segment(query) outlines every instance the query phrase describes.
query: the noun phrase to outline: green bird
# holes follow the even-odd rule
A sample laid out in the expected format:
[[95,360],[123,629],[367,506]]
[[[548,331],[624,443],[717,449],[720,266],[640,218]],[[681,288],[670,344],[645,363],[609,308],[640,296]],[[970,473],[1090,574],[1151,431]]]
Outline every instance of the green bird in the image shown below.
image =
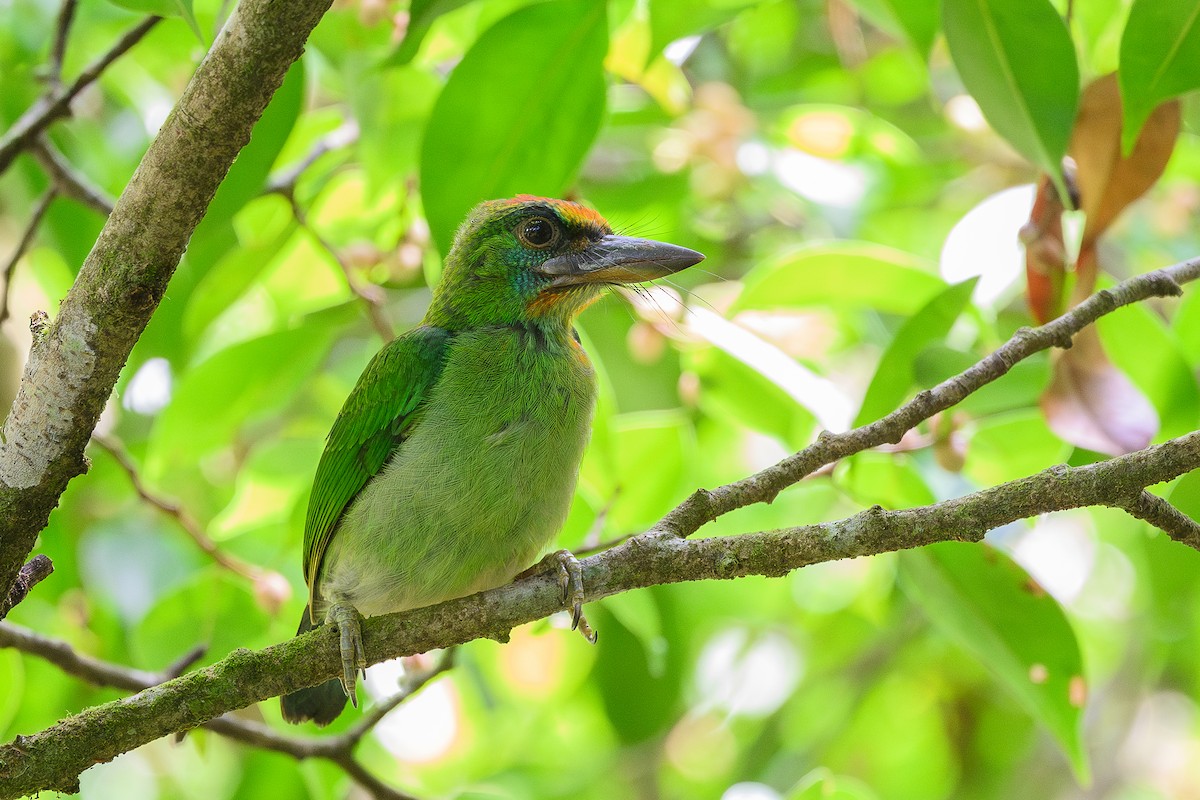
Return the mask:
[[310,597],[297,636],[323,623],[339,628],[343,676],[282,697],[283,716],[290,722],[330,723],[355,695],[356,674],[366,666],[358,618],[427,606],[507,583],[534,560],[565,522],[590,428],[596,393],[595,373],[573,327],[574,318],[609,285],[639,283],[671,274],[704,260],[700,253],[676,245],[617,235],[599,213],[574,202],[525,195],[479,204],[460,227],[422,324],[391,341],[368,364],[335,420],[317,468],[305,523],[303,566]]

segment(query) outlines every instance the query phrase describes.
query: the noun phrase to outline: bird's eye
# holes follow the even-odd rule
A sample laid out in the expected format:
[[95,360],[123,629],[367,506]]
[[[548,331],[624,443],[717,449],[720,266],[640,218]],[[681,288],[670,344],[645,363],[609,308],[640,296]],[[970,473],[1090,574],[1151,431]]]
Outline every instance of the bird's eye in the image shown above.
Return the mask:
[[522,243],[530,247],[541,249],[547,248],[558,239],[557,229],[551,221],[542,217],[536,217],[520,222],[515,232]]

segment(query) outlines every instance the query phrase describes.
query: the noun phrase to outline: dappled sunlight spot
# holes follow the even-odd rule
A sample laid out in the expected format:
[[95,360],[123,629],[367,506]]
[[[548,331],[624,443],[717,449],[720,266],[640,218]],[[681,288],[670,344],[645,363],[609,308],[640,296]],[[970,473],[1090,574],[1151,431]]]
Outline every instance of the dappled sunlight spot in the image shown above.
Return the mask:
[[238,487],[234,498],[209,524],[209,533],[216,541],[225,540],[269,524],[286,522],[290,516],[296,498],[300,491],[295,482],[274,484],[255,480],[247,475],[238,481]]
[[719,707],[735,715],[764,716],[777,710],[789,696],[802,677],[804,666],[803,656],[792,642],[778,633],[768,632],[752,637],[750,631],[744,628],[731,628],[716,634],[706,644],[699,658],[696,675],[697,693],[701,700],[696,706],[701,709]]
[[858,206],[864,198],[870,183],[867,171],[862,167],[852,164],[846,164],[794,150],[777,151],[772,160],[772,171],[780,183],[800,196],[818,204],[840,208],[852,208]]
[[80,774],[80,795],[97,800],[154,800],[161,796],[150,758],[141,749],[122,754],[110,762],[96,765]]
[[988,124],[976,100],[968,94],[958,94],[946,101],[944,108],[947,119],[958,128],[973,133],[988,130]]
[[1011,555],[1045,590],[1063,604],[1072,604],[1080,595],[1096,564],[1098,544],[1086,515],[1065,513],[1042,517],[1011,546]]
[[721,796],[721,800],[781,800],[781,795],[776,790],[765,784],[754,782],[742,782],[730,786]]
[[732,766],[738,750],[737,742],[726,721],[712,714],[688,715],[682,717],[669,733],[665,742],[666,759],[687,778],[699,781],[710,780],[726,773]]
[[1125,553],[1111,543],[1101,543],[1096,552],[1096,556],[1087,581],[1071,607],[1073,612],[1082,617],[1097,619],[1127,619],[1131,614],[1136,588],[1136,572],[1132,563]]
[[1196,733],[1198,717],[1196,704],[1192,699],[1178,692],[1159,692],[1143,699],[1139,705],[1132,724],[1120,749],[1117,761],[1120,772],[1131,782],[1144,780],[1169,798],[1200,798],[1200,773],[1194,766],[1200,762],[1200,740]]
[[[436,761],[449,755],[464,733],[460,701],[452,679],[443,678],[428,685],[385,717],[374,729],[374,735],[387,751],[400,760],[407,762],[426,763]],[[404,672],[401,659],[394,659],[374,665],[367,670],[365,684],[366,690],[375,702],[381,702],[398,691],[398,683]]]
[[778,309],[774,310],[749,310],[738,313],[734,321],[775,345],[792,357],[816,360],[826,358],[839,337],[836,314],[823,310],[805,310]]
[[501,673],[515,692],[524,697],[535,699],[544,699],[551,696],[559,689],[562,679],[564,657],[563,648],[565,637],[557,634],[538,635],[530,631],[527,625],[513,630],[509,644],[498,651]]
[[698,34],[677,39],[666,46],[663,51],[663,57],[673,64],[679,66],[689,58],[699,44],[702,37]]
[[880,560],[861,558],[813,564],[795,572],[789,579],[792,596],[798,606],[812,612],[827,614],[834,613],[848,607],[867,588],[875,582],[876,564]]
[[845,156],[849,150],[856,133],[854,124],[845,114],[830,110],[802,114],[795,117],[787,127],[787,138],[790,144],[799,149],[826,159],[838,159]]
[[747,329],[703,308],[694,308],[685,321],[687,330],[745,364],[769,379],[800,405],[810,411],[823,427],[833,432],[848,431],[853,412],[853,404],[838,386],[803,366],[777,347]]
[[779,462],[789,455],[790,451],[786,448],[774,437],[751,430],[747,430],[742,435],[742,444],[741,449],[742,461],[746,468],[752,471],[759,471]]
[[148,415],[156,414],[170,402],[173,382],[170,364],[165,358],[156,357],[148,360],[142,365],[130,380],[122,397],[122,404],[124,408],[139,414]]
[[973,293],[974,302],[993,307],[1000,305],[1015,291],[1024,266],[1023,250],[1017,234],[1028,218],[1034,197],[1034,186],[1024,185],[1003,190],[982,201],[961,218],[947,236],[941,252],[939,268],[943,278],[955,284],[979,276],[980,280]]
[[148,137],[154,137],[170,115],[174,105],[174,98],[167,96],[161,96],[153,99],[146,103],[142,110],[142,122]]

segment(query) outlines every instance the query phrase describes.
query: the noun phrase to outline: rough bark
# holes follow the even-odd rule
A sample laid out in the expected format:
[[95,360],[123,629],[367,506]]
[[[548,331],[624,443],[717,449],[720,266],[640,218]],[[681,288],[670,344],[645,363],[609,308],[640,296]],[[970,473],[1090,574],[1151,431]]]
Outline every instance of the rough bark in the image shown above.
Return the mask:
[[20,387],[0,436],[0,587],[10,587],[69,480],[87,470],[84,448],[132,348],[156,308],[196,225],[290,65],[300,56],[307,38],[331,0],[244,0],[236,8],[131,178],[49,329],[35,337]]

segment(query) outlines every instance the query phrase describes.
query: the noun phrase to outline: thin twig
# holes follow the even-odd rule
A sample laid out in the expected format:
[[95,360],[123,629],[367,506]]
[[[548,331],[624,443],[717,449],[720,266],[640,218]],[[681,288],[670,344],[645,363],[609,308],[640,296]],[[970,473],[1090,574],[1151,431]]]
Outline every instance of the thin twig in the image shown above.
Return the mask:
[[142,480],[138,468],[119,441],[99,434],[93,434],[92,441],[101,448],[109,453],[128,478],[136,494],[146,503],[174,519],[196,544],[220,566],[252,581],[258,581],[268,574],[267,570],[225,552],[207,533],[203,525],[186,509],[177,502],[159,495],[148,488]]
[[4,323],[10,316],[9,303],[13,278],[16,266],[32,243],[43,218],[56,195],[56,189],[52,186],[42,196],[35,207],[28,223],[15,249],[6,262],[1,273],[3,282],[0,297],[0,324]]
[[81,91],[97,79],[111,64],[145,36],[161,18],[153,16],[144,19],[120,38],[109,51],[91,64],[68,86],[56,85],[38,99],[10,128],[0,139],[0,175],[10,166],[15,157],[52,123],[70,113],[70,103]]
[[1143,520],[1163,531],[1174,540],[1200,551],[1200,523],[1185,514],[1165,499],[1144,490],[1136,495],[1132,501],[1114,504],[1136,518]]
[[721,515],[752,504],[772,501],[778,493],[820,468],[853,454],[889,443],[896,444],[919,423],[962,402],[969,395],[1006,374],[1018,362],[1050,347],[1070,348],[1072,337],[1097,319],[1121,307],[1152,297],[1177,296],[1183,292],[1179,284],[1200,278],[1200,258],[1193,258],[1159,270],[1142,274],[1093,295],[1071,311],[1038,328],[1021,328],[1001,347],[960,374],[916,395],[914,399],[876,422],[842,433],[823,432],[814,444],[749,477],[711,490],[698,490],[660,520],[653,529],[685,538]]
[[372,325],[383,342],[390,342],[395,336],[394,329],[387,317],[384,308],[385,295],[382,289],[376,285],[362,282],[355,276],[352,268],[339,250],[335,247],[310,225],[306,214],[292,194],[285,194],[297,222],[313,239],[339,266],[351,291],[362,303]]
[[38,554],[21,568],[13,585],[9,588],[3,601],[0,610],[5,614],[26,598],[33,587],[51,574],[54,568],[51,559],[43,554]]
[[62,70],[68,36],[77,7],[77,0],[64,0],[56,21],[55,34],[50,55],[49,71],[47,77],[53,87],[61,85]]
[[284,168],[277,173],[269,176],[264,193],[275,193],[289,198],[294,196],[296,184],[303,173],[307,171],[316,161],[326,154],[349,146],[358,140],[360,131],[356,121],[349,120],[317,141],[307,155],[294,164]]
[[[379,800],[415,800],[412,796],[388,786],[366,769],[352,754],[358,744],[387,714],[453,665],[453,650],[448,650],[431,668],[405,676],[400,690],[396,694],[369,710],[353,728],[338,736],[319,738],[298,737],[284,734],[260,722],[228,715],[209,720],[203,726],[223,736],[253,746],[291,756],[296,759],[321,758],[339,765],[370,794]],[[204,648],[197,646],[161,672],[154,673],[114,664],[80,653],[65,642],[49,638],[23,627],[0,621],[0,647],[10,647],[44,659],[68,673],[95,685],[140,691],[176,677],[203,656]]]
[[52,179],[56,188],[64,195],[73,199],[94,210],[103,216],[107,216],[112,212],[115,202],[106,192],[93,184],[71,164],[64,154],[56,148],[45,136],[41,135],[36,138],[30,146],[31,153]]

